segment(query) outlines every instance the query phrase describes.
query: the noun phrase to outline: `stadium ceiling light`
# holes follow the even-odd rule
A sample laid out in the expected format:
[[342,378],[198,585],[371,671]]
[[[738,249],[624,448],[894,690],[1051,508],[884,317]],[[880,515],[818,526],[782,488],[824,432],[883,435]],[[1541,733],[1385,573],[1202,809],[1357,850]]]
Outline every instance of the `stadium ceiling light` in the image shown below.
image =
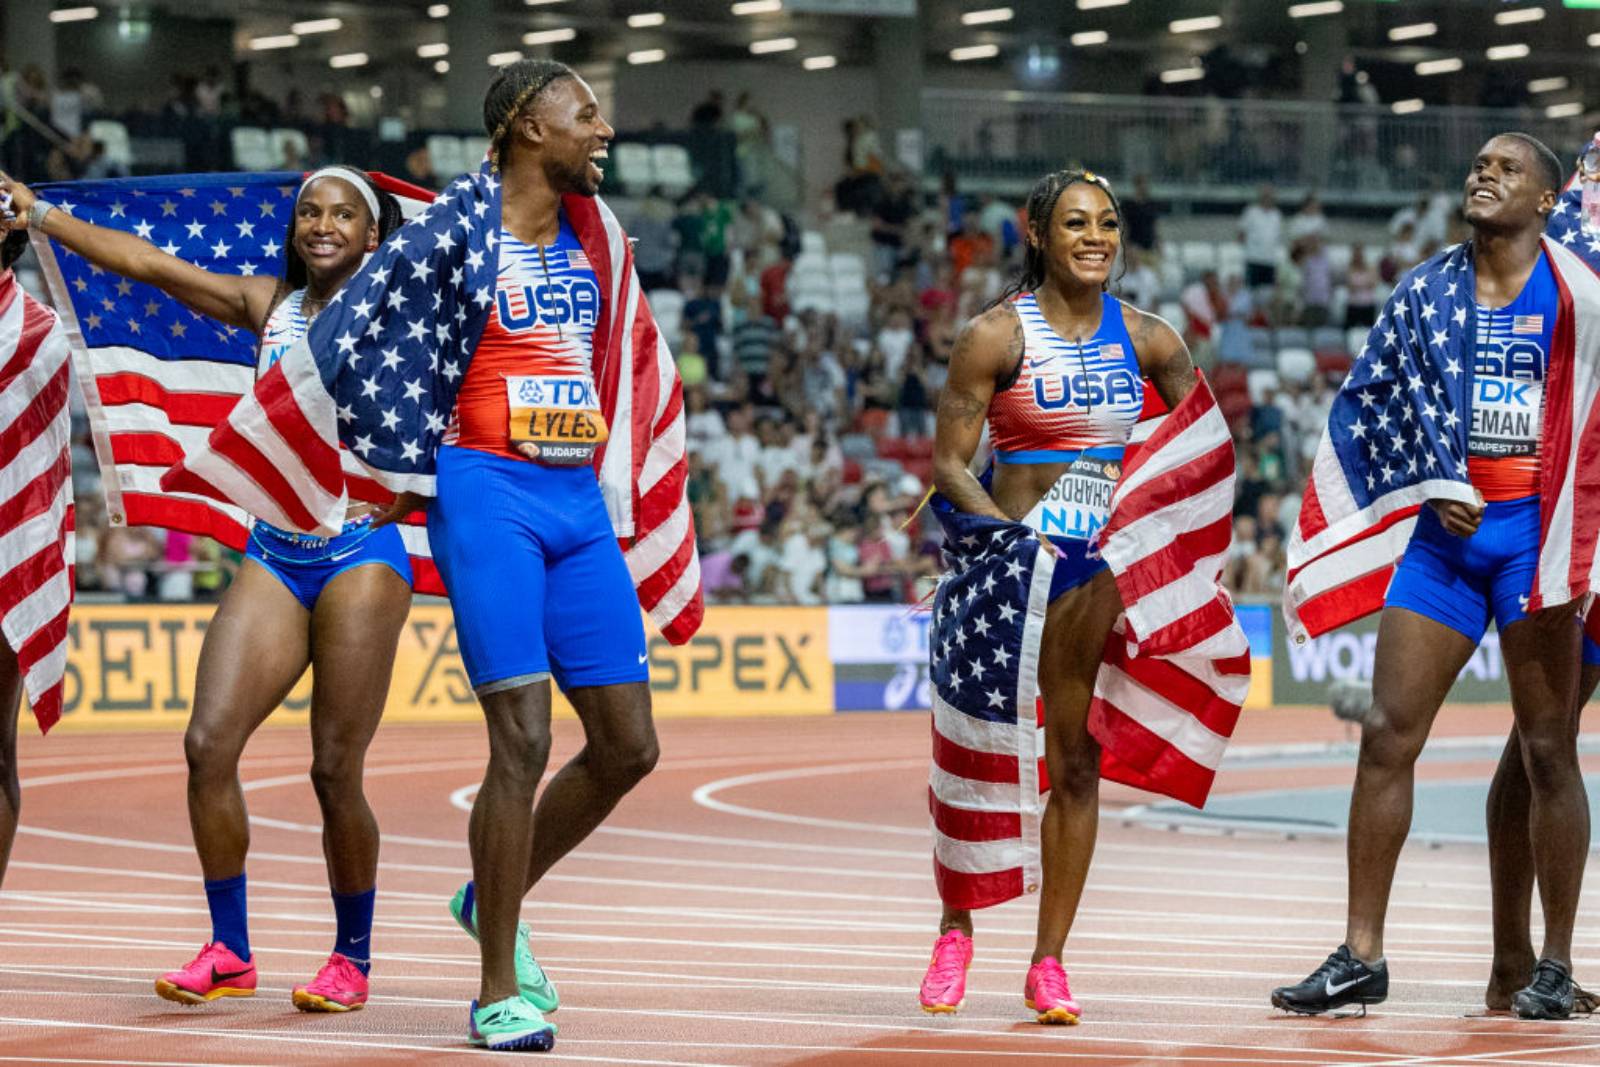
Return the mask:
[[1159,80],[1164,84],[1173,84],[1200,80],[1204,78],[1205,72],[1203,66],[1197,65],[1167,70],[1160,73]]
[[1545,18],[1546,12],[1541,8],[1535,7],[1502,11],[1497,13],[1494,18],[1497,25],[1512,25],[1539,21]]
[[1422,99],[1413,98],[1393,102],[1391,109],[1394,114],[1409,114],[1418,112],[1424,109],[1425,104]]
[[1545,113],[1548,118],[1567,118],[1581,116],[1584,112],[1584,105],[1580,102],[1567,102],[1550,106],[1545,109]]
[[98,8],[93,6],[80,6],[78,7],[57,9],[50,12],[47,18],[53,23],[64,23],[91,20],[97,17],[99,13]]
[[429,6],[427,10],[428,17],[436,19],[448,17],[450,12],[450,8],[448,4],[442,3],[437,3]]
[[782,0],[740,0],[731,5],[731,12],[736,16],[747,16],[776,13],[782,10]]
[[548,30],[532,31],[523,35],[522,42],[526,45],[533,46],[558,43],[574,40],[576,36],[576,30],[571,27],[565,27]]
[[1529,92],[1535,94],[1564,90],[1569,87],[1569,78],[1558,76],[1531,80],[1526,87]]
[[329,62],[330,67],[337,69],[352,68],[364,66],[369,62],[369,54],[362,52],[357,53],[337,54],[330,57]]
[[1000,50],[996,44],[981,44],[954,48],[949,53],[949,57],[952,61],[961,62],[992,58],[998,55]]
[[1486,57],[1491,60],[1503,60],[1523,58],[1529,55],[1531,51],[1529,45],[1522,43],[1491,46],[1485,50]]
[[662,12],[637,13],[627,17],[628,26],[635,29],[656,27],[664,24],[666,17]]
[[837,65],[837,58],[832,55],[822,55],[804,58],[802,65],[805,70],[812,71],[831,69]]
[[523,52],[514,50],[489,54],[487,58],[488,64],[493,67],[501,67],[522,60],[524,56]]
[[1002,7],[965,12],[961,15],[960,20],[963,25],[978,25],[1005,22],[1011,21],[1014,17],[1014,9],[1007,7]]
[[1109,32],[1102,30],[1095,30],[1091,31],[1080,31],[1071,35],[1070,40],[1072,45],[1082,47],[1104,44],[1109,40]]
[[1438,33],[1437,23],[1425,22],[1394,27],[1389,30],[1388,36],[1391,41],[1400,41],[1416,39],[1432,36]]
[[1465,64],[1460,58],[1453,57],[1444,59],[1432,60],[1420,62],[1414,68],[1416,74],[1422,76],[1456,72],[1461,70]]
[[564,2],[566,0],[524,0],[525,4],[530,7],[535,6],[544,6]]
[[799,43],[795,37],[781,37],[750,42],[749,50],[752,54],[760,55],[795,50]]
[[299,42],[299,36],[292,34],[284,34],[250,38],[249,47],[253,50],[269,50],[295,47]]
[[1076,7],[1080,10],[1092,10],[1127,5],[1131,0],[1077,0]]
[[1592,33],[1586,39],[1588,44],[1592,47],[1600,47],[1600,33]]
[[292,33],[303,36],[336,31],[342,28],[343,24],[342,20],[338,18],[325,18],[292,23],[290,28]]
[[421,58],[437,58],[447,56],[451,50],[447,42],[439,42],[421,45],[417,49],[417,55]]
[[634,51],[629,53],[626,57],[628,62],[633,65],[640,65],[661,62],[666,58],[666,51],[659,48]]
[[1169,23],[1169,31],[1174,34],[1212,30],[1222,27],[1223,21],[1220,14],[1175,20]]
[[1345,9],[1342,0],[1319,0],[1319,2],[1311,2],[1294,4],[1289,7],[1288,13],[1291,18],[1303,18],[1341,13]]
[[450,62],[446,59],[439,59],[434,62],[433,69],[436,73],[443,74],[448,73],[450,69]]

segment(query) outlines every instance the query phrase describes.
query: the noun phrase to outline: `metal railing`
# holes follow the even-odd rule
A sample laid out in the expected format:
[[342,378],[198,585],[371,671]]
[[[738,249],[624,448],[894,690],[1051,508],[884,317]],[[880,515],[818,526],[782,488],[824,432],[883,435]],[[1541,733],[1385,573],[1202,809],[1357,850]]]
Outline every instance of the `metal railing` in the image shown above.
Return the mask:
[[1433,107],[1413,114],[1395,114],[1389,107],[1290,101],[1231,100],[929,89],[922,93],[922,117],[930,175],[953,172],[963,184],[1015,189],[1024,187],[1043,173],[1066,166],[1086,166],[1120,180],[1146,173],[1155,186],[1201,188],[1247,197],[1264,181],[1292,190],[1319,190],[1329,202],[1383,203],[1460,181],[1477,149],[1493,134],[1518,129],[1540,138],[1566,160],[1589,138],[1581,117],[1549,120],[1541,111]]

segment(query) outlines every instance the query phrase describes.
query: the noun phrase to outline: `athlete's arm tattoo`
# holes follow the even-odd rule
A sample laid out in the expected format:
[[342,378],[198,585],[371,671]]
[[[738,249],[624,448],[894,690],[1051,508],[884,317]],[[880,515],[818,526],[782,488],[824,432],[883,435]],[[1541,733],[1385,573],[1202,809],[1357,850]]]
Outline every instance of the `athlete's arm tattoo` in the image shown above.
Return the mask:
[[[968,468],[976,451],[997,381],[1010,371],[1022,353],[1021,322],[1009,308],[997,308],[969,322],[960,332],[952,349],[948,379],[938,401],[935,430],[934,479],[936,487],[958,510],[1008,519]],[[1010,337],[1001,344],[995,344],[1001,324],[994,317],[1003,313],[1012,319]]]
[[1193,389],[1197,380],[1197,375],[1186,346],[1174,329],[1158,316],[1138,311],[1131,335],[1141,367],[1169,409],[1177,406]]

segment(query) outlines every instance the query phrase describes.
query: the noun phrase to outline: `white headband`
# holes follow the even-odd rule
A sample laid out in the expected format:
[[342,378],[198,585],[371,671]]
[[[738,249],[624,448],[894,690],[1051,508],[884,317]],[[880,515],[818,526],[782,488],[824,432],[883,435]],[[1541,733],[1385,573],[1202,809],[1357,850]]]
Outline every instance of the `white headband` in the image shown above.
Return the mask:
[[367,181],[363,180],[353,168],[338,166],[328,166],[313,172],[302,183],[296,196],[296,204],[314,182],[320,179],[329,177],[338,178],[353,186],[361,195],[369,209],[374,224],[380,224],[380,210],[377,198]]

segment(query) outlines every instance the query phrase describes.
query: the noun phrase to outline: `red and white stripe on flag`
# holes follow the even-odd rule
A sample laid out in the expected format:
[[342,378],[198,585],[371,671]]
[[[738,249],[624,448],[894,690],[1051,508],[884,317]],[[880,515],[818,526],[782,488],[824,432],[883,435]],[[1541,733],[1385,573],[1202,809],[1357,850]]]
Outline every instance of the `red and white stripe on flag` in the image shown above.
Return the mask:
[[[256,381],[254,369],[236,363],[201,358],[165,359],[129,345],[87,345],[72,310],[73,305],[48,240],[33,240],[54,300],[63,313],[77,367],[101,474],[108,515],[113,525],[154,526],[210,537],[239,552],[247,545],[251,515],[290,526],[283,516],[272,510],[249,511],[216,496],[161,487],[160,477],[170,467],[204,448],[212,429],[223,422]],[[424,515],[418,512],[399,524],[419,592],[440,594],[444,591],[428,547]],[[369,476],[352,456],[330,454],[350,474],[351,497],[381,504],[393,496]],[[423,209],[433,194],[380,173],[372,173],[373,182],[396,196],[407,218]],[[254,473],[270,485],[284,467],[263,463]]]
[[1089,728],[1102,747],[1102,776],[1203,806],[1250,685],[1249,645],[1219,578],[1231,543],[1235,458],[1229,429],[1208,386],[1202,379],[1129,461],[1114,493],[1110,518],[1101,535],[1101,551],[1114,577],[1126,609],[1105,651],[1090,710]]
[[29,297],[9,272],[0,276],[0,631],[18,659],[28,699],[41,731],[46,731],[60,718],[67,651],[68,614],[73,595],[74,544],[68,395],[70,370],[69,345],[56,313]]

